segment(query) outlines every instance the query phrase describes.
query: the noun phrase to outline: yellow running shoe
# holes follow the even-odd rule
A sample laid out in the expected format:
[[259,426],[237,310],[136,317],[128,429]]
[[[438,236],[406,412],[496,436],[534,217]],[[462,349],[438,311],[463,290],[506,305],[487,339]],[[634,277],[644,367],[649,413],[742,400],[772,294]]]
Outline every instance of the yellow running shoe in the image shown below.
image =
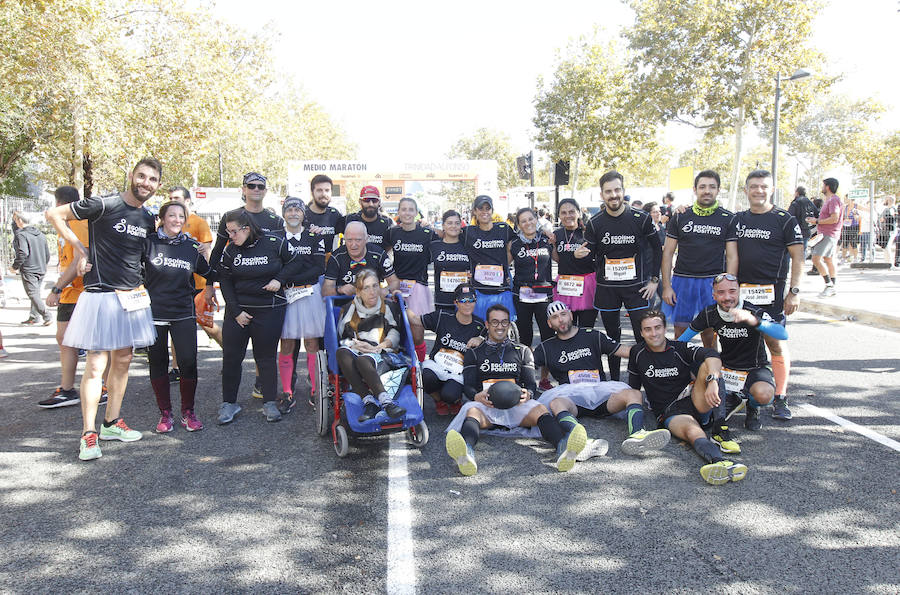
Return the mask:
[[581,424],[577,424],[559,444],[557,448],[557,459],[556,464],[558,471],[563,472],[571,470],[574,466],[578,455],[585,447],[587,443],[587,436],[585,428]]
[[460,433],[454,430],[447,431],[445,444],[448,455],[453,458],[457,465],[461,474],[465,476],[471,476],[477,473],[477,464],[475,459],[473,450],[468,446]]
[[736,482],[742,480],[746,476],[748,469],[745,465],[724,460],[702,466],[700,472],[702,478],[708,483],[712,485],[722,485],[731,482]]
[[741,447],[731,436],[728,426],[722,425],[717,428],[714,428],[711,433],[711,438],[719,447],[722,452],[728,454],[741,454]]
[[638,455],[650,450],[657,450],[663,448],[669,441],[671,436],[669,430],[665,429],[659,429],[650,431],[641,429],[628,437],[622,444],[622,449],[625,454],[632,455]]

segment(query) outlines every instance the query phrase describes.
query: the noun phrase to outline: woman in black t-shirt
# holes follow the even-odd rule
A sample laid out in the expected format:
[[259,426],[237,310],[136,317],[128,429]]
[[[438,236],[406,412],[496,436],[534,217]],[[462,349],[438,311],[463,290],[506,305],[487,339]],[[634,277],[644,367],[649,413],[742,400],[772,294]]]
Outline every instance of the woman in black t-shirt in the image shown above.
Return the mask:
[[582,210],[574,199],[569,198],[559,201],[558,216],[561,226],[554,231],[555,246],[558,257],[558,273],[553,299],[565,303],[572,313],[575,324],[582,328],[593,328],[597,317],[597,312],[593,303],[596,286],[595,267],[595,260],[590,250],[581,247],[584,243],[584,223],[580,215]]
[[434,305],[439,309],[455,312],[454,295],[456,287],[470,281],[470,260],[465,246],[460,239],[462,231],[462,220],[460,214],[454,210],[448,210],[443,213],[442,218],[443,238],[432,242],[430,253],[434,269]]
[[516,324],[518,329],[520,342],[531,349],[533,338],[533,319],[537,322],[542,341],[553,335],[547,322],[546,309],[551,299],[553,289],[552,278],[552,259],[556,259],[556,252],[553,246],[539,230],[539,221],[533,210],[527,207],[518,210],[516,217],[518,236],[508,244],[509,259],[514,265],[513,286],[514,302],[517,315]]

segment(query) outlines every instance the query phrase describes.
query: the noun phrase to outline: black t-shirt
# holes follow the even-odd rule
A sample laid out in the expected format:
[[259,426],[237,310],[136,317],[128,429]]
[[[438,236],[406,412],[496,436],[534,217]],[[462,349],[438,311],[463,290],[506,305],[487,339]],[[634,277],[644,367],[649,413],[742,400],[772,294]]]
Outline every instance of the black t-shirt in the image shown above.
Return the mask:
[[435,283],[434,300],[436,305],[451,306],[454,302],[454,291],[456,286],[464,281],[459,273],[466,273],[467,280],[470,272],[470,260],[464,244],[460,241],[453,243],[446,243],[441,240],[434,240],[429,248],[434,268]]
[[436,234],[429,228],[424,228],[417,224],[412,231],[406,231],[400,226],[393,226],[388,233],[388,242],[392,251],[392,257],[395,273],[401,280],[412,280],[427,285],[428,281],[428,273],[427,268],[431,259],[430,246]]
[[260,229],[263,234],[270,234],[283,232],[284,222],[282,218],[267,209],[257,212],[246,211],[244,207],[240,207],[228,212],[221,218],[216,235],[216,239],[210,255],[210,263],[213,270],[206,278],[210,281],[214,281],[218,270],[218,266],[221,259],[222,252],[229,240],[226,224],[225,222],[230,213],[245,211],[247,212],[251,219]]
[[800,227],[796,220],[787,211],[773,206],[768,212],[757,215],[748,210],[737,213],[732,220],[727,241],[737,241],[739,262],[738,277],[741,283],[769,284],[786,280],[790,259],[787,247],[796,244],[802,244],[803,239]]
[[[464,228],[461,237],[469,257],[473,284],[476,289],[485,293],[499,293],[509,289],[509,267],[507,257],[507,245],[516,238],[515,232],[505,223],[495,222],[489,231],[484,231],[477,225],[469,225]],[[499,275],[493,275],[499,266],[502,273],[502,281]],[[486,275],[490,275],[491,281],[487,283],[482,281],[487,279]]]
[[673,273],[686,277],[711,277],[725,271],[725,244],[729,226],[734,214],[719,206],[710,216],[698,216],[690,207],[683,213],[674,215],[667,224],[666,235],[678,241],[677,256]]
[[464,367],[463,371],[464,383],[467,388],[474,389],[473,395],[483,390],[483,383],[487,380],[511,380],[520,386],[534,392],[536,388],[534,373],[534,361],[532,352],[528,347],[508,340],[500,344],[494,344],[486,341],[476,348],[467,350],[464,357]]
[[586,275],[595,271],[595,261],[593,252],[584,258],[575,258],[574,253],[584,242],[584,230],[581,226],[571,231],[561,227],[554,230],[554,239],[558,257],[558,275]]
[[144,252],[146,239],[155,232],[155,218],[146,208],[129,206],[119,194],[108,197],[88,197],[72,203],[70,208],[77,219],[88,221],[89,241],[88,248],[88,259],[93,267],[82,277],[87,291],[132,290],[142,283],[141,261]]
[[390,248],[388,233],[393,224],[389,217],[382,215],[378,215],[375,220],[370,222],[363,219],[360,211],[346,216],[345,221],[345,226],[351,222],[356,221],[362,222],[366,227],[368,235],[368,243],[376,245],[386,251]]
[[284,233],[288,250],[299,262],[293,268],[299,272],[287,280],[287,286],[300,286],[316,284],[320,275],[324,274],[325,266],[325,255],[327,243],[325,236],[311,233],[305,225],[298,237],[294,234],[289,234],[285,229]]
[[468,351],[467,344],[470,339],[485,335],[485,324],[480,318],[473,316],[471,322],[465,325],[459,322],[455,313],[443,310],[436,310],[421,316],[422,323],[425,328],[434,332],[436,336],[430,355],[433,360],[436,353],[444,349],[448,349],[464,354]]
[[367,244],[366,253],[361,261],[354,261],[348,253],[345,244],[334,251],[326,266],[325,279],[334,280],[336,288],[348,284],[355,284],[356,274],[365,268],[375,271],[380,281],[384,281],[388,277],[394,274],[393,264],[389,256],[378,246],[371,244]]
[[168,322],[193,318],[195,314],[194,300],[195,288],[193,274],[204,275],[209,271],[209,264],[200,252],[200,243],[184,233],[174,238],[162,237],[155,231],[148,238],[145,244],[144,263],[145,286],[151,299],[151,308],[154,320]]
[[510,250],[514,267],[513,286],[514,293],[519,294],[522,287],[532,287],[535,294],[547,294],[552,293],[552,262],[551,257],[552,247],[547,237],[539,233],[534,239],[526,244],[518,235],[510,244]]
[[[226,310],[231,311],[241,308],[267,308],[282,307],[286,305],[284,290],[287,280],[298,276],[300,272],[294,258],[283,235],[263,234],[256,241],[240,246],[230,242],[222,252],[219,267],[221,289],[226,302]],[[275,293],[262,288],[275,278],[281,283],[281,288]]]
[[[744,323],[738,324],[731,322],[727,322],[721,317],[717,305],[713,304],[701,311],[690,324],[690,328],[698,333],[708,328],[713,328],[718,336],[721,346],[721,355],[724,367],[734,370],[746,371],[763,366],[769,363],[763,335],[758,329]],[[752,304],[745,303],[741,306],[762,321],[772,321],[771,317],[760,308]]]
[[655,257],[656,270],[647,271],[643,256],[643,250],[648,249],[655,253],[659,253],[659,238],[653,226],[650,216],[643,211],[634,210],[629,207],[619,216],[611,216],[604,208],[588,221],[584,235],[585,240],[596,256],[597,284],[603,286],[628,286],[645,283],[650,277],[658,275],[659,255]]
[[343,233],[344,227],[344,216],[333,207],[326,207],[325,213],[314,213],[308,204],[305,209],[304,222],[304,226],[316,225],[321,228],[318,235],[325,240],[324,244],[326,253],[331,253],[334,248],[334,242],[335,238],[338,234]]
[[632,388],[639,389],[643,386],[652,409],[657,416],[662,415],[666,409],[691,382],[692,374],[696,374],[704,360],[709,357],[720,357],[717,351],[679,341],[667,340],[666,349],[661,352],[653,352],[644,342],[632,347],[628,363],[629,383]]
[[[607,335],[595,329],[579,328],[574,336],[565,340],[555,336],[540,343],[534,351],[535,367],[546,366],[559,384],[583,382],[592,380],[606,381],[601,354],[612,354],[619,348],[620,344],[611,340]],[[597,373],[594,380],[592,373]]]

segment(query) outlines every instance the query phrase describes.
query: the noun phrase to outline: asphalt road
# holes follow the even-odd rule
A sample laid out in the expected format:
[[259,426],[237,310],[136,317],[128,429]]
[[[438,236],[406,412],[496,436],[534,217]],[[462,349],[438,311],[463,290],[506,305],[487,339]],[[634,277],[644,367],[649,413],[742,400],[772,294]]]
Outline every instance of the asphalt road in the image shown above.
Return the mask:
[[713,488],[699,477],[700,460],[687,446],[674,442],[657,456],[636,458],[621,454],[625,425],[614,420],[585,420],[589,435],[610,440],[610,453],[561,475],[550,466],[550,449],[539,441],[484,437],[476,449],[480,470],[475,477],[462,478],[443,450],[443,432],[448,422],[425,405],[432,440],[423,450],[407,447],[414,575],[388,571],[389,439],[357,444],[349,458],[337,459],[329,441],[315,436],[311,410],[304,405],[277,425],[264,422],[260,401],[250,398],[253,363],[245,362],[241,413],[230,427],[213,423],[220,398],[220,350],[201,347],[198,411],[207,428],[197,433],[154,434],[157,414],[143,359],[134,360],[124,408],[125,420],[145,435],[139,443],[103,443],[103,459],[87,463],[78,461],[79,408],[41,410],[35,405],[59,384],[53,328],[24,329],[15,323],[28,315],[21,303],[0,310],[0,325],[10,357],[0,362],[0,514],[5,542],[0,554],[0,590],[7,592],[173,592],[383,592],[413,585],[418,592],[551,592],[898,593],[900,583],[900,453],[819,416],[799,404],[810,403],[900,442],[900,342],[896,333],[804,315],[794,316],[789,328],[794,361],[791,390],[794,420],[783,424],[763,415],[764,431],[750,436],[736,423],[749,473],[744,482]]

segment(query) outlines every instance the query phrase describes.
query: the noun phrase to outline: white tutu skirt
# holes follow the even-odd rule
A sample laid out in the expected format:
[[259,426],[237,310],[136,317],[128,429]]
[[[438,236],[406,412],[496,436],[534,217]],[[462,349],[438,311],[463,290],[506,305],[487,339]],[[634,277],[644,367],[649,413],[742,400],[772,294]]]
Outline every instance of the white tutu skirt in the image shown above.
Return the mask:
[[63,345],[86,350],[107,351],[132,347],[137,348],[151,346],[156,340],[156,330],[154,326],[151,307],[129,312],[123,309],[115,292],[86,292],[80,294],[64,336]]
[[540,432],[537,427],[527,428],[519,426],[523,419],[536,407],[541,404],[537,401],[532,399],[508,409],[499,409],[485,406],[480,403],[472,401],[465,403],[459,412],[450,423],[447,430],[460,430],[469,409],[476,408],[484,414],[489,423],[499,426],[505,429],[492,429],[482,430],[481,433],[514,437],[540,437]]
[[[562,397],[567,398],[579,407],[592,410],[608,400],[612,395],[626,389],[632,388],[627,384],[617,381],[601,381],[603,382],[590,383],[561,384],[547,391],[543,392],[538,401],[550,410],[550,404],[554,399]],[[624,419],[625,413],[621,411],[610,416],[615,418]]]
[[429,290],[428,286],[418,282],[412,287],[410,296],[404,298],[408,309],[420,316],[434,311],[434,297],[432,291]]
[[455,374],[447,370],[442,366],[429,358],[422,362],[422,368],[430,370],[435,374],[440,381],[445,382],[451,380],[457,381],[457,383],[464,384],[463,376],[462,373]]
[[321,293],[320,284],[315,284],[312,294],[287,305],[281,338],[289,339],[317,338],[324,336],[325,313],[325,305]]

